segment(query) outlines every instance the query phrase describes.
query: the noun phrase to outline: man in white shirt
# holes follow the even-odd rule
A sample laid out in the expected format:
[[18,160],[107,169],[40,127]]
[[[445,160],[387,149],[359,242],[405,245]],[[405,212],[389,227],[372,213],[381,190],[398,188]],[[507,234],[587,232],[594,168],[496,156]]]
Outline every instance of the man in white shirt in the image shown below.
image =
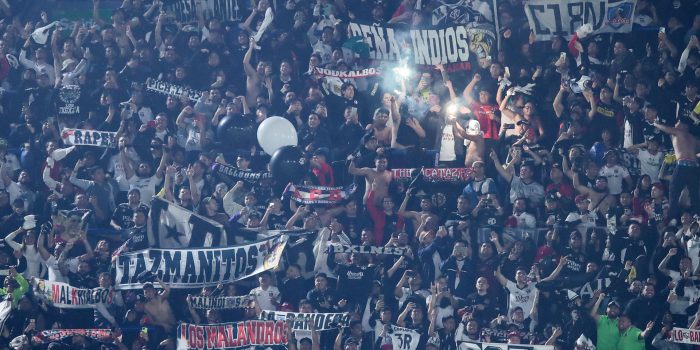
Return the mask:
[[629,188],[633,188],[632,180],[627,169],[619,164],[619,158],[617,152],[612,150],[606,152],[603,158],[605,163],[599,171],[599,176],[605,176],[608,180],[608,187],[610,195],[619,195],[623,189],[623,179]]
[[648,175],[651,179],[651,183],[659,182],[659,172],[665,156],[665,153],[659,150],[659,138],[655,137],[651,137],[644,143],[636,145],[632,145],[626,149],[637,156],[640,163],[640,171],[641,175]]
[[166,157],[162,157],[158,168],[156,169],[155,174],[151,175],[151,166],[146,162],[141,162],[135,172],[126,152],[127,147],[123,147],[120,151],[122,162],[127,180],[129,184],[129,189],[139,189],[141,196],[141,201],[144,205],[149,206],[152,198],[155,194],[156,187],[162,182],[163,178],[164,170],[166,166]]
[[278,303],[278,299],[280,292],[278,288],[270,285],[270,273],[266,271],[261,273],[258,278],[259,286],[251,290],[249,294],[255,298],[257,305],[263,310],[276,310]]
[[503,287],[505,287],[509,292],[509,302],[508,306],[509,310],[508,315],[512,312],[514,308],[518,307],[522,308],[524,314],[524,318],[528,318],[531,313],[537,289],[534,284],[529,281],[527,276],[528,272],[523,268],[517,268],[515,278],[516,282],[514,283],[501,274],[500,267],[496,270],[495,275]]

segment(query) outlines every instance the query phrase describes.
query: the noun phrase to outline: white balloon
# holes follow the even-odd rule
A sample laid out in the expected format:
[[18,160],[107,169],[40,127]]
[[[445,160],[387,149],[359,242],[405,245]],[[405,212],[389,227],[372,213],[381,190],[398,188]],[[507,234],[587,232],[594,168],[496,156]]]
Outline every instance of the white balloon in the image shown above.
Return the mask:
[[258,128],[257,133],[257,139],[260,145],[267,154],[271,155],[278,149],[284,146],[296,146],[298,143],[298,138],[297,133],[292,123],[283,117],[273,116],[265,119]]

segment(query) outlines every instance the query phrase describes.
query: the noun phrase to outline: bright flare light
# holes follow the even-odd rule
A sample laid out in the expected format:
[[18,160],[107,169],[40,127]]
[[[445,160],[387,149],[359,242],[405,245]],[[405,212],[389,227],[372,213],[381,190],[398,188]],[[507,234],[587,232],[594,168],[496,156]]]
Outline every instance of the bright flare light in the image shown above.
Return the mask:
[[397,75],[400,79],[404,79],[408,78],[411,74],[411,71],[405,64],[400,66],[393,68],[393,72],[397,74]]
[[453,103],[446,105],[446,110],[448,114],[453,115],[457,113],[458,109],[458,105],[454,103]]

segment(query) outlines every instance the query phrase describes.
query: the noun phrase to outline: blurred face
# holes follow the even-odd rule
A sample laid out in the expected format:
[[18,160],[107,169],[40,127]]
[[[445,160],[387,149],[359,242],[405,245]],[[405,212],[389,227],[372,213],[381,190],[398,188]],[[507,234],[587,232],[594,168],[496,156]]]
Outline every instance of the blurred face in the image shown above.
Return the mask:
[[308,118],[308,126],[311,128],[315,128],[319,126],[320,124],[320,120],[317,114],[310,114]]
[[618,328],[622,331],[623,331],[627,329],[631,326],[631,322],[629,318],[627,316],[623,316],[619,318]]
[[655,294],[655,290],[653,286],[649,285],[645,285],[642,291],[642,295],[648,298],[652,298]]
[[489,285],[487,280],[483,277],[479,277],[476,282],[476,287],[477,291],[482,292],[486,292],[488,289]]
[[383,200],[382,204],[385,211],[389,211],[393,210],[394,206],[394,204],[393,200],[389,197],[385,197]]

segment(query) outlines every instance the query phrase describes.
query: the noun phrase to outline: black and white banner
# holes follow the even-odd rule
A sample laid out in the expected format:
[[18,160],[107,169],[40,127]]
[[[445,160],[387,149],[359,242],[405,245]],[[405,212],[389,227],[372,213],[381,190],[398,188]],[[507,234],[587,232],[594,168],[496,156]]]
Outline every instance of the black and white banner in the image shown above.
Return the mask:
[[320,75],[328,77],[335,77],[343,79],[347,79],[362,78],[372,76],[376,76],[381,74],[380,68],[375,68],[373,67],[360,70],[342,71],[334,70],[320,67],[316,67],[314,72]]
[[424,168],[420,169],[412,168],[402,168],[392,169],[393,179],[403,181],[415,179],[416,171],[421,170],[420,178],[427,182],[435,183],[439,182],[460,183],[466,183],[473,172],[473,168],[469,167],[470,168]]
[[395,326],[391,326],[392,331],[389,335],[391,339],[394,350],[417,350],[421,335],[416,331],[411,329]]
[[118,289],[137,289],[142,288],[144,283],[142,276],[150,272],[173,288],[197,288],[240,280],[274,268],[278,265],[287,240],[286,236],[277,236],[250,244],[216,249],[152,249],[119,255],[116,264],[116,283]]
[[110,147],[116,147],[116,132],[103,131],[97,130],[75,129],[64,128],[61,133],[61,138],[66,145],[85,146]]
[[290,183],[287,187],[284,192],[286,196],[298,203],[305,204],[336,204],[350,198],[356,190],[356,185],[352,184],[345,187],[332,187],[308,185],[295,185]]
[[37,278],[33,280],[34,294],[46,300],[55,307],[62,308],[92,308],[97,304],[111,304],[113,300],[115,291],[110,288],[104,288],[84,289],[71,286],[69,284],[45,280]]
[[71,116],[75,116],[79,115],[80,111],[80,105],[79,100],[81,92],[81,87],[78,85],[64,85],[66,86],[61,86],[58,90],[57,111],[59,116],[67,117]]
[[261,314],[260,318],[266,320],[284,321],[293,320],[291,324],[293,330],[312,331],[312,324],[314,325],[316,330],[320,331],[337,329],[341,327],[349,326],[350,316],[348,313],[301,313],[274,311],[263,310]]
[[245,295],[247,296],[221,297],[195,296],[189,296],[189,303],[193,308],[198,309],[228,309],[241,308],[245,306],[248,301],[252,300],[251,296]]
[[217,19],[224,21],[232,21],[236,22],[244,20],[250,5],[250,0],[174,0],[167,1],[164,8],[167,13],[173,16],[178,22],[187,23],[197,21],[196,10],[196,3],[200,2],[204,20]]
[[377,246],[355,245],[351,245],[333,244],[329,246],[329,250],[332,248],[334,253],[348,253],[367,254],[390,255],[403,255],[411,248],[405,247],[393,247]]
[[491,26],[484,28],[479,28],[464,24],[458,24],[426,29],[398,29],[391,27],[382,27],[352,22],[348,23],[349,36],[361,36],[369,47],[369,59],[379,60],[398,61],[407,56],[411,57],[408,62],[409,65],[427,65],[465,63],[470,61],[470,52],[479,57],[491,56],[495,48],[495,28]]
[[461,350],[554,350],[554,347],[550,345],[536,345],[520,344],[516,345],[512,344],[497,343],[473,342],[458,342],[458,349]]
[[537,40],[550,40],[555,37],[560,36],[570,38],[578,28],[585,24],[591,24],[593,28],[593,34],[610,33],[626,33],[632,30],[636,0],[530,0],[524,5],[530,28],[534,31]]
[[150,78],[148,78],[146,82],[146,90],[162,94],[179,98],[184,95],[187,96],[189,100],[194,101],[198,101],[202,95],[202,91],[195,90],[185,87],[167,82]]
[[255,185],[261,185],[265,186],[270,184],[273,180],[272,176],[270,172],[255,172],[248,170],[242,170],[230,165],[214,162],[211,168],[214,174],[215,174],[224,182],[230,186],[234,186],[237,181],[243,181]]
[[223,226],[217,222],[199,215],[174,203],[159,197],[153,197],[149,214],[150,222],[148,226],[148,233],[156,241],[157,247],[166,249],[187,248],[197,248],[227,245],[226,233]]

